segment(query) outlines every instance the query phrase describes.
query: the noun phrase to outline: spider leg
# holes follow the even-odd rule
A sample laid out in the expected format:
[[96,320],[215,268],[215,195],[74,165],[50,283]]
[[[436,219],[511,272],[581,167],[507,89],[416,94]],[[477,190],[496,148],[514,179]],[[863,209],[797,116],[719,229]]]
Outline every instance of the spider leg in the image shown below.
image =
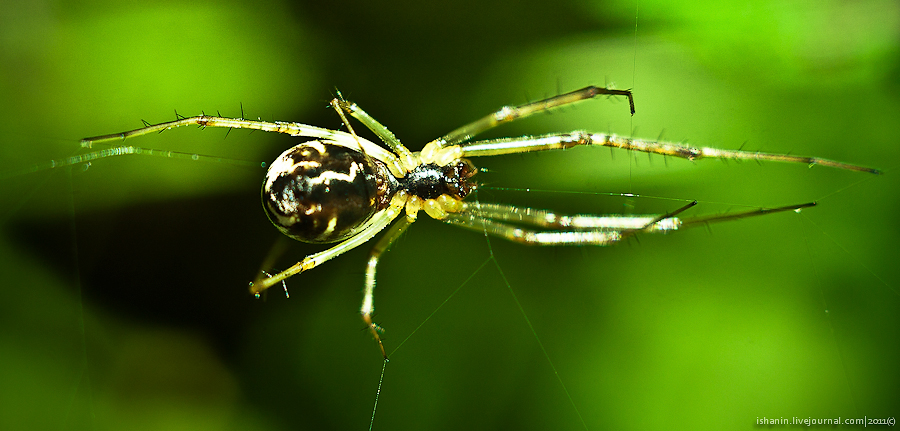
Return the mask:
[[582,214],[567,215],[548,210],[539,209],[503,204],[479,202],[463,202],[463,213],[470,213],[478,216],[496,221],[505,221],[556,230],[577,230],[581,231],[593,229],[612,230],[672,230],[671,223],[659,223],[665,219],[673,219],[674,214],[629,216],[630,215],[604,215]]
[[693,161],[705,158],[751,160],[795,163],[826,166],[841,169],[878,174],[879,170],[856,165],[815,157],[736,150],[728,150],[706,147],[694,147],[676,143],[623,137],[612,134],[592,134],[581,131],[574,132],[479,141],[460,144],[460,157],[472,157],[501,155],[572,148],[576,146],[602,146],[682,158]]
[[118,146],[76,155],[65,158],[52,160],[38,164],[22,170],[0,174],[0,179],[12,178],[20,175],[79,164],[89,164],[93,161],[110,157],[129,155],[138,155],[160,157],[175,159],[221,163],[236,166],[252,167],[259,168],[262,164],[255,162],[196,154],[131,146]]
[[618,90],[592,86],[591,86],[542,100],[513,107],[505,106],[493,113],[473,122],[456,129],[430,143],[439,147],[444,147],[458,144],[467,141],[476,135],[496,126],[554,108],[593,98],[599,95],[626,96],[629,101],[630,111],[633,116],[635,112],[633,97],[630,90]]
[[355,103],[347,101],[341,98],[336,98],[331,101],[331,105],[350,115],[355,118],[382,140],[399,158],[406,172],[410,171],[418,165],[418,161],[413,153],[405,147],[393,133],[383,125],[372,117]]
[[376,275],[377,265],[382,255],[387,252],[391,244],[402,235],[413,222],[414,218],[404,217],[399,221],[393,225],[371,250],[366,269],[366,282],[364,292],[364,297],[361,309],[361,315],[375,339],[385,359],[388,358],[382,341],[380,335],[383,329],[372,321],[372,316],[374,312],[374,290],[376,283]]
[[81,139],[82,147],[89,148],[95,143],[100,143],[121,140],[153,133],[160,133],[167,130],[188,125],[196,125],[202,127],[219,127],[241,129],[250,129],[288,134],[292,136],[304,136],[318,138],[335,139],[334,135],[342,135],[347,133],[294,122],[270,122],[201,115],[147,126],[129,131],[119,133]]
[[398,193],[392,200],[389,207],[377,212],[360,228],[359,232],[348,239],[324,251],[310,255],[287,269],[273,276],[259,279],[250,283],[249,288],[251,293],[258,296],[263,291],[289,277],[314,268],[329,260],[366,242],[371,239],[393,221],[401,212],[405,203],[405,197]]
[[485,233],[519,243],[537,245],[590,245],[607,246],[619,241],[623,238],[622,230],[599,228],[588,230],[572,230],[566,231],[529,229],[502,222],[481,215],[473,211],[465,211],[451,214],[441,221],[468,229]]
[[804,203],[806,204],[791,205],[774,208],[760,208],[752,210],[714,215],[701,216],[683,219],[680,225],[684,228],[689,228],[714,222],[735,220],[743,218],[752,217],[781,212],[793,211],[798,212],[804,208],[815,206],[817,202]]
[[[444,222],[472,230],[503,238],[520,243],[536,245],[591,245],[606,246],[614,244],[631,235],[643,232],[652,233],[662,233],[715,222],[726,221],[788,211],[796,211],[816,204],[810,203],[773,208],[763,208],[726,214],[701,216],[683,220],[674,216],[696,205],[694,201],[672,212],[661,215],[628,216],[620,215],[592,215],[588,214],[570,215],[557,214],[551,211],[501,204],[467,203],[460,212],[450,213]],[[540,228],[538,229],[523,228],[523,224]],[[518,224],[505,223],[507,220]]]
[[[401,161],[395,154],[372,142],[346,132],[334,130],[293,122],[269,122],[201,115],[158,124],[119,133],[86,138],[81,140],[81,147],[90,148],[97,143],[101,144],[115,142],[152,133],[158,133],[181,126],[194,125],[202,127],[216,127],[234,129],[249,129],[288,134],[292,136],[299,136],[325,139],[331,143],[349,148],[358,149],[361,145],[366,154],[385,163],[394,175],[402,177],[406,172],[402,166]],[[143,153],[134,151],[135,147],[115,147],[105,151],[117,150],[115,154],[106,154],[94,158],[131,154],[163,155],[169,157],[166,153],[177,154],[159,150],[143,149]],[[67,164],[79,163],[77,160]]]

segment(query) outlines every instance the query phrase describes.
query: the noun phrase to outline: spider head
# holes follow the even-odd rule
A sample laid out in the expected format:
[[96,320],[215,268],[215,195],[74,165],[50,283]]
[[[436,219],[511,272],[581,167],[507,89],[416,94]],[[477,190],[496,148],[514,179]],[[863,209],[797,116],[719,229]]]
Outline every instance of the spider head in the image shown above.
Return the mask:
[[470,180],[478,171],[474,164],[467,159],[462,158],[443,167],[443,170],[448,181],[448,191],[453,195],[461,199],[465,198],[468,194],[476,188],[476,183]]

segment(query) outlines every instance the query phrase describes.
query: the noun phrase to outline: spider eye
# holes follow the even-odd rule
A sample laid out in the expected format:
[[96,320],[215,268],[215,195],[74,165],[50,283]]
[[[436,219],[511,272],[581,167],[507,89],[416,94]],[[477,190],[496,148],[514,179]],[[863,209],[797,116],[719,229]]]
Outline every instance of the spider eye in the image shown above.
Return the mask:
[[326,142],[310,141],[293,147],[284,152],[273,162],[268,171],[262,189],[262,203],[268,217],[273,224],[286,235],[300,241],[312,243],[327,243],[339,241],[352,236],[361,225],[369,219],[376,210],[378,195],[378,187],[376,181],[376,168],[371,160],[356,150]]

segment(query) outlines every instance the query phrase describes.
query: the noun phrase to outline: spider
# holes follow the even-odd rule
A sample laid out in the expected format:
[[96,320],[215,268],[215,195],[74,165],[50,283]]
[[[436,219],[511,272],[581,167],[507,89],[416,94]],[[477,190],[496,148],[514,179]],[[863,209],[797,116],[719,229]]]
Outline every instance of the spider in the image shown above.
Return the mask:
[[[426,144],[420,152],[412,152],[397,139],[394,134],[359,107],[339,95],[330,102],[348,131],[332,130],[294,122],[268,122],[203,115],[157,124],[126,132],[82,139],[82,147],[91,148],[94,143],[115,141],[187,125],[251,129],[315,138],[284,151],[268,168],[261,191],[263,208],[271,222],[288,237],[308,243],[338,243],[323,251],[312,254],[285,270],[273,275],[266,273],[250,283],[249,292],[256,295],[292,276],[314,268],[370,240],[398,219],[370,250],[365,276],[364,296],[360,312],[386,361],[387,355],[380,334],[383,330],[372,321],[377,264],[389,247],[416,220],[420,211],[443,222],[521,243],[540,245],[611,245],[638,233],[663,233],[702,224],[809,207],[812,203],[682,219],[675,216],[695,205],[696,201],[665,214],[636,216],[580,214],[564,215],[547,210],[463,200],[478,187],[472,178],[478,171],[468,158],[565,149],[577,146],[603,146],[695,160],[704,158],[764,160],[818,165],[876,174],[878,170],[815,157],[710,148],[579,131],[565,133],[474,141],[473,137],[497,125],[598,96],[627,97],[632,116],[635,112],[632,91],[591,86],[520,106],[506,106]],[[108,156],[140,153],[154,155],[154,150],[122,146],[78,156],[64,163],[71,164]],[[352,116],[382,140],[387,149],[356,134],[346,116]]]

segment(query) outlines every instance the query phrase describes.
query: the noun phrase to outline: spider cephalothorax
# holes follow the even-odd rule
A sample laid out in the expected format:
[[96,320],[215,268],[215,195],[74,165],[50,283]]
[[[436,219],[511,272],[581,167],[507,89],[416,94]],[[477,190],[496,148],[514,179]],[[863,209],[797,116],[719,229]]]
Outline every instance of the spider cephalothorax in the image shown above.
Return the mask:
[[433,163],[419,165],[400,180],[401,187],[409,193],[422,199],[436,199],[442,195],[448,195],[462,200],[475,188],[475,184],[468,180],[477,172],[475,166],[469,161],[465,159],[458,159],[453,162],[443,166]]

